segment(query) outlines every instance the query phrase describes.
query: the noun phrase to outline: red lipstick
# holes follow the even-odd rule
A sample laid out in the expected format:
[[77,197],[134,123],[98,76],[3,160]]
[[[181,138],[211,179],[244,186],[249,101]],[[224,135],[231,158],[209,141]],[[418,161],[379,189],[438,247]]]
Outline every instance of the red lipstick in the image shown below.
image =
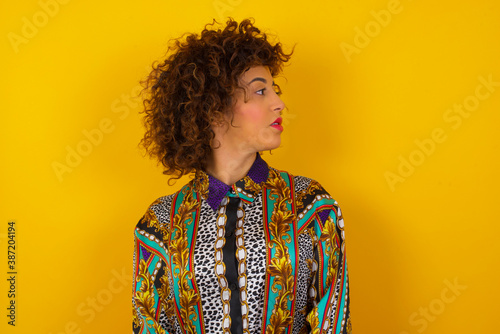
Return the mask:
[[283,118],[279,117],[270,125],[274,128],[279,129],[277,130],[283,131],[283,128],[281,124],[282,123],[282,119]]

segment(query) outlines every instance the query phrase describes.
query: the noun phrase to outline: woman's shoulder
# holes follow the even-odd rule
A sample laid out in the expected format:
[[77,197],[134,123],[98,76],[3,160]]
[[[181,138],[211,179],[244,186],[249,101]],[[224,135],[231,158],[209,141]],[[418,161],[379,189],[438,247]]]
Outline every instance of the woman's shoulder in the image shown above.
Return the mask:
[[337,201],[322,184],[315,179],[301,175],[293,175],[295,195],[294,197],[295,211],[298,221],[299,227],[304,226],[309,226],[310,221],[315,221],[318,223],[316,231],[318,237],[322,234],[328,219],[330,216],[332,222],[343,230],[343,219],[341,210]]
[[315,179],[307,176],[301,175],[296,175],[284,170],[280,170],[272,167],[269,167],[288,183],[290,187],[293,187],[294,192],[296,195],[303,196],[309,195],[310,196],[315,197],[319,196],[323,198],[332,198],[328,192],[322,184]]
[[172,203],[179,195],[184,196],[188,192],[193,191],[193,179],[185,184],[178,190],[170,194],[159,197],[152,202],[147,208],[146,212],[154,213],[156,216],[160,216],[167,215],[170,213]]
[[148,205],[145,211],[137,224],[136,228],[142,230],[146,230],[155,231],[162,230],[170,224],[170,220],[172,204],[176,197],[178,197],[188,185],[187,183],[180,189],[170,194],[162,196],[157,198]]
[[296,175],[284,170],[280,170],[270,167],[279,175],[288,183],[290,188],[293,188],[293,192],[291,195],[294,201],[296,213],[299,219],[307,218],[316,213],[322,212],[320,216],[330,215],[332,209],[336,215],[340,212],[340,209],[338,203],[326,188],[316,179],[302,175]]

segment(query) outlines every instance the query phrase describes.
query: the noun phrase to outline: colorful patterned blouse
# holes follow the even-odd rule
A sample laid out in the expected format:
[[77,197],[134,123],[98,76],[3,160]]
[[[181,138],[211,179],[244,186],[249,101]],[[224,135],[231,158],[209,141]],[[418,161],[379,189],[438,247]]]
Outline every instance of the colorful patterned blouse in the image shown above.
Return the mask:
[[351,333],[347,264],[345,255],[344,226],[341,211],[337,203],[318,182],[303,176],[295,176],[269,166],[257,152],[255,161],[246,176],[230,186],[200,170],[195,173],[195,178],[174,194],[157,199],[148,209],[137,225],[135,232],[133,294],[133,333],[248,333]]

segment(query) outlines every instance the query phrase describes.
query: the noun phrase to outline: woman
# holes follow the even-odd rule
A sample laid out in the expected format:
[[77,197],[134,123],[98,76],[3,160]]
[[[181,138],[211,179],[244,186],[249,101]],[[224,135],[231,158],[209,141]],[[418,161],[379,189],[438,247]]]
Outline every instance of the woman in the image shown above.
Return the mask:
[[188,35],[184,41],[177,40],[170,50],[170,55],[163,63],[156,65],[146,82],[145,117],[146,134],[141,142],[151,155],[157,157],[165,168],[164,173],[180,177],[193,171],[195,177],[176,193],[157,199],[148,209],[137,225],[135,232],[133,297],[133,331],[137,333],[351,333],[347,268],[345,258],[343,219],[337,203],[318,182],[303,176],[296,176],[269,166],[260,156],[261,152],[279,147],[283,130],[281,114],[285,106],[279,96],[280,90],[273,80],[291,56],[283,51],[280,43],[273,44],[247,19],[239,24],[230,18],[224,30],[209,29],[208,24],[200,35]]

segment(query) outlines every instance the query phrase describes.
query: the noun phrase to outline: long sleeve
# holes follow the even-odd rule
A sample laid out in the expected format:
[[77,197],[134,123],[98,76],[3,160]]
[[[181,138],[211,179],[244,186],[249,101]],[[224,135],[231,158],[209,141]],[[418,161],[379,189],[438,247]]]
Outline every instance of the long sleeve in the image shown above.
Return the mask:
[[310,290],[310,294],[313,299],[313,309],[307,314],[307,321],[311,327],[311,333],[317,334],[322,333],[351,333],[351,326],[349,304],[349,296],[348,275],[345,251],[345,245],[344,224],[340,208],[335,201],[334,202],[323,223],[318,219],[314,229],[316,245],[314,252],[317,265],[314,279],[314,283]]
[[164,317],[173,306],[169,300],[170,294],[168,280],[165,270],[165,254],[164,250],[161,246],[161,235],[158,231],[158,224],[151,210],[138,222],[134,235],[134,254],[132,291],[133,317],[133,333],[167,334],[166,328],[160,324],[160,318]]

